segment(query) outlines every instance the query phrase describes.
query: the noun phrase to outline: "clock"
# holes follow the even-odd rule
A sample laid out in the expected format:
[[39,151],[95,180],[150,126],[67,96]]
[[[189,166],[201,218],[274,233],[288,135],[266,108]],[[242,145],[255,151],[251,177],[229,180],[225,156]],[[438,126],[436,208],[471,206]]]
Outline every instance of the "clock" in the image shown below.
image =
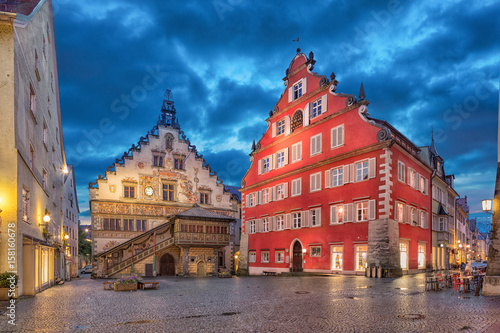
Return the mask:
[[153,188],[151,186],[147,186],[144,191],[144,193],[148,196],[152,196],[154,192]]

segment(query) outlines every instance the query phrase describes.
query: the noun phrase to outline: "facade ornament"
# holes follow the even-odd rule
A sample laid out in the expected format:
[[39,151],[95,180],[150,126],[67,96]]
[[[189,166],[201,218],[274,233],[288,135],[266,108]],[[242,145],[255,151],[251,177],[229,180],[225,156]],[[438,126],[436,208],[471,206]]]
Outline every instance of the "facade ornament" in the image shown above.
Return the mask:
[[364,89],[363,83],[361,82],[359,93],[358,97],[359,97],[360,100],[362,100],[366,97]]
[[355,102],[356,104],[356,99],[353,95],[349,95],[346,101],[346,106],[348,107],[354,104]]
[[252,148],[252,152],[256,150],[256,144],[254,139],[253,141],[252,146],[251,150]]
[[275,105],[273,109],[273,114],[275,114],[279,112],[279,109],[277,105]]
[[321,87],[327,84],[328,83],[328,79],[326,77],[322,77],[320,81],[320,82],[319,86]]

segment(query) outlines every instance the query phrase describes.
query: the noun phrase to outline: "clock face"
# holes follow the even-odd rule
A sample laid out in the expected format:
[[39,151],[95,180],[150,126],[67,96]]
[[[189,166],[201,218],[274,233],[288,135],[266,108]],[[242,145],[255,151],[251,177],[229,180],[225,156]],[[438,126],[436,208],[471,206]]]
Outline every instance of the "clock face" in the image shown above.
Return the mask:
[[151,186],[147,186],[144,191],[144,193],[148,196],[152,196],[154,192],[152,187]]

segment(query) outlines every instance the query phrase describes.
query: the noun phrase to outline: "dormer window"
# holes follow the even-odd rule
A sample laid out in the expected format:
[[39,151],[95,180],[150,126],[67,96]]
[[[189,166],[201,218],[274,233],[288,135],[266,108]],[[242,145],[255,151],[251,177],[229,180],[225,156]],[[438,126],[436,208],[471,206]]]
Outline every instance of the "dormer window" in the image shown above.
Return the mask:
[[293,98],[294,100],[302,96],[302,81],[300,81],[294,85],[293,88]]
[[285,119],[282,119],[277,122],[277,135],[283,134],[285,131]]
[[295,83],[290,87],[288,91],[289,96],[289,102],[291,102],[299,98],[305,94],[306,92],[306,78],[303,78]]

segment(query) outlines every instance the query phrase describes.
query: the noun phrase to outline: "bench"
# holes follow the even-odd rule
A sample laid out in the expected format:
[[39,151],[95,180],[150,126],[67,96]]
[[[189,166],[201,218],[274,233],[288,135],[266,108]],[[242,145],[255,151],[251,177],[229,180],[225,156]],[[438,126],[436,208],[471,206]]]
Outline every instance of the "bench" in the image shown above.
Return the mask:
[[138,284],[139,288],[143,290],[148,289],[158,289],[158,286],[159,282],[153,281],[139,281]]
[[106,281],[108,282],[103,282],[104,291],[105,290],[114,290],[114,282],[110,281]]
[[276,272],[272,271],[263,271],[263,274],[267,276],[276,276]]

